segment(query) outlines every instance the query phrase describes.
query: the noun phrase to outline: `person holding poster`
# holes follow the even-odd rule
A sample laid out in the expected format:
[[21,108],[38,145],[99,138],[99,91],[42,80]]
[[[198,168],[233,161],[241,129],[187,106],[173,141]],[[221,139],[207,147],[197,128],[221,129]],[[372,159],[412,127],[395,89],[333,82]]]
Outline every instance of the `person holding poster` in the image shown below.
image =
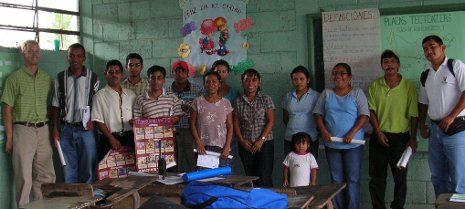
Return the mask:
[[[346,183],[347,185],[344,191],[336,195],[333,201],[335,208],[342,209],[358,209],[360,206],[360,174],[362,158],[362,145],[350,143],[353,139],[364,140],[364,132],[363,127],[368,121],[370,113],[369,112],[367,100],[363,91],[359,88],[353,88],[351,85],[352,74],[351,67],[345,63],[338,63],[333,68],[332,73],[333,88],[324,90],[318,99],[313,112],[317,126],[320,131],[325,146],[325,150],[331,176],[331,183]],[[343,139],[343,142],[333,142],[332,137],[338,137]]]
[[121,86],[121,82],[124,76],[122,63],[117,60],[110,60],[106,65],[104,73],[107,84],[104,88],[100,90],[94,95],[93,102],[93,107],[91,115],[92,121],[96,123],[98,129],[101,134],[99,140],[97,152],[99,162],[107,153],[111,149],[119,150],[123,146],[131,147],[134,148],[134,135],[131,126],[129,122],[132,118],[132,111],[136,95],[134,92]]
[[234,130],[239,142],[239,152],[244,168],[246,175],[251,176],[259,176],[258,180],[254,181],[254,185],[269,187],[273,187],[272,179],[274,152],[274,147],[273,134],[272,130],[274,125],[274,114],[275,106],[270,96],[263,94],[260,90],[260,73],[254,69],[247,69],[241,76],[242,85],[245,93],[237,97],[234,107]]
[[385,50],[381,56],[381,66],[385,75],[377,79],[372,82],[369,88],[368,97],[368,102],[370,110],[370,119],[373,129],[369,145],[369,173],[370,177],[369,188],[373,209],[385,209],[385,196],[387,172],[388,164],[391,168],[392,175],[394,182],[394,187],[393,200],[390,205],[392,209],[403,209],[406,200],[407,188],[407,168],[403,169],[397,168],[397,163],[401,157],[406,147],[410,146],[415,153],[417,145],[416,137],[418,109],[417,106],[417,94],[416,89],[412,82],[405,78],[399,73],[400,63],[399,57],[392,50]]
[[145,118],[151,118],[166,117],[173,116],[173,124],[179,122],[179,118],[184,114],[181,107],[181,100],[177,96],[172,93],[166,91],[163,87],[165,83],[166,71],[162,66],[154,65],[147,70],[147,75],[149,82],[149,89],[143,94],[137,96],[134,106],[134,119]]
[[[465,125],[465,65],[462,61],[449,59],[445,54],[446,47],[441,38],[435,35],[424,37],[422,44],[425,57],[430,62],[430,66],[422,75],[425,79],[420,87],[419,106],[419,125],[421,136],[425,138],[429,137],[428,146],[428,159],[431,172],[431,180],[437,197],[442,193],[465,193],[465,133],[464,129]],[[425,125],[426,112],[431,120],[429,128]]]
[[191,107],[191,115],[190,119],[192,135],[199,155],[204,155],[208,151],[216,152],[221,154],[220,157],[219,167],[229,166],[231,162],[229,158],[231,142],[233,134],[232,108],[229,101],[218,94],[220,88],[221,78],[219,73],[213,71],[209,71],[203,77],[204,87],[206,91],[206,94],[195,98]]

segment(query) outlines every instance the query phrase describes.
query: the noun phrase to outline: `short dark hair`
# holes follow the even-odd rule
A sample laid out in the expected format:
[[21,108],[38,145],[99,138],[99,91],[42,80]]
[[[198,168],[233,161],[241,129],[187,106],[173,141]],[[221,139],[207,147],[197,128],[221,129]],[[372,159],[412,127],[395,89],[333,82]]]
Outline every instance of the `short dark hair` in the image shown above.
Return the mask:
[[[306,141],[311,147],[312,145],[312,139],[310,135],[304,132],[299,132],[292,135],[292,145],[294,145],[302,143]],[[292,150],[295,151],[296,151],[294,146],[292,146]]]
[[158,71],[162,73],[164,79],[166,76],[166,69],[163,67],[158,65],[154,65],[150,67],[147,71],[147,76],[150,80],[150,76],[155,72]]
[[309,72],[304,66],[298,65],[300,66],[295,67],[290,74],[291,80],[293,75],[293,74],[298,73],[302,73],[306,76],[307,80],[310,76]]
[[389,49],[388,49],[384,51],[383,52],[381,55],[381,64],[383,61],[383,59],[388,58],[395,58],[399,64],[400,62],[400,61],[399,57],[394,53],[395,52]]
[[104,72],[106,75],[106,73],[109,69],[110,66],[115,66],[115,65],[119,67],[120,71],[123,72],[123,68],[122,63],[118,60],[114,59],[109,61],[108,61],[106,65],[106,67]]
[[433,40],[440,45],[443,45],[443,41],[439,36],[435,35],[430,35],[428,36],[427,36],[423,39],[422,44],[422,45],[428,41],[431,40]]
[[139,59],[142,65],[143,63],[143,58],[137,53],[131,53],[127,55],[126,60],[126,65],[127,65],[130,59]]
[[[246,70],[242,73],[241,78],[241,82],[243,82],[246,75],[249,74],[253,76],[256,76],[260,82],[261,80],[261,78],[259,72],[256,70],[251,68]],[[260,89],[260,85],[258,88],[258,91],[260,91],[261,87]]]
[[333,67],[333,71],[336,67],[338,67],[340,66],[344,68],[349,76],[352,76],[351,67],[346,63],[338,63]]
[[220,59],[222,60],[217,60],[213,63],[211,69],[209,70],[214,71],[216,67],[221,65],[226,67],[227,69],[228,74],[230,71],[230,66],[228,62],[224,60]]
[[212,75],[214,75],[219,79],[217,80],[221,82],[221,77],[219,73],[215,71],[209,71],[203,75],[203,81],[205,84],[206,77]]
[[86,51],[83,45],[79,43],[75,43],[71,45],[68,47],[68,52],[72,49],[82,49],[85,57],[86,53]]

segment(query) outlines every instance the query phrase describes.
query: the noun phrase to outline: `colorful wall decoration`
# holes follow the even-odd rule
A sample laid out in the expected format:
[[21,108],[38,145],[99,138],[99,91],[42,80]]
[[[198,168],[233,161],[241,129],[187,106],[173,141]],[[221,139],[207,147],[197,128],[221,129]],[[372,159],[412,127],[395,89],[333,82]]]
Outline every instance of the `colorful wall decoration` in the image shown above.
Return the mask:
[[[179,4],[183,11],[183,25],[180,32],[184,38],[178,49],[178,55],[186,61],[197,68],[209,68],[215,60],[223,59],[229,62],[231,66],[237,70],[242,70],[238,67],[243,65],[244,61],[250,64],[246,67],[250,67],[251,60],[247,60],[247,50],[249,45],[247,42],[248,31],[253,25],[253,20],[246,18],[246,0],[180,0]],[[205,70],[199,70],[200,74]]]

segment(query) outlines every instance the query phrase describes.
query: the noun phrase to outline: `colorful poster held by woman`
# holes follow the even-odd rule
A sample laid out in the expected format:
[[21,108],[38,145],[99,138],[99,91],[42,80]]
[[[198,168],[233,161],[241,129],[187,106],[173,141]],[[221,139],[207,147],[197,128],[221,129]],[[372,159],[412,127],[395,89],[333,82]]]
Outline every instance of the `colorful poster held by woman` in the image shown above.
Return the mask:
[[246,0],[184,0],[180,2],[180,6],[183,10],[183,26],[180,31],[184,38],[184,43],[181,43],[177,53],[186,61],[197,68],[204,66],[208,69],[215,60],[222,59],[228,61],[231,65],[235,65],[240,62],[245,60],[247,57],[246,51],[248,47],[247,38],[247,31],[252,25],[252,21],[246,18]]

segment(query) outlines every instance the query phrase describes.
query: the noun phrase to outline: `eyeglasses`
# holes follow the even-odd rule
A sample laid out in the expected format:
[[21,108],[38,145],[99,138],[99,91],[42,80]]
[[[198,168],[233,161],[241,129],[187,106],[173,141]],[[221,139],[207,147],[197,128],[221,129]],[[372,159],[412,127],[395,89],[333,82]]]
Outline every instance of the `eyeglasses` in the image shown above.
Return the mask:
[[105,72],[108,74],[113,75],[117,75],[122,73],[122,72],[118,70],[112,71],[114,70],[109,70]]
[[332,76],[336,76],[339,75],[343,76],[349,74],[346,72],[340,72],[334,71],[330,74],[332,74]]
[[132,63],[127,65],[130,67],[139,67],[143,64],[139,63],[134,64]]

